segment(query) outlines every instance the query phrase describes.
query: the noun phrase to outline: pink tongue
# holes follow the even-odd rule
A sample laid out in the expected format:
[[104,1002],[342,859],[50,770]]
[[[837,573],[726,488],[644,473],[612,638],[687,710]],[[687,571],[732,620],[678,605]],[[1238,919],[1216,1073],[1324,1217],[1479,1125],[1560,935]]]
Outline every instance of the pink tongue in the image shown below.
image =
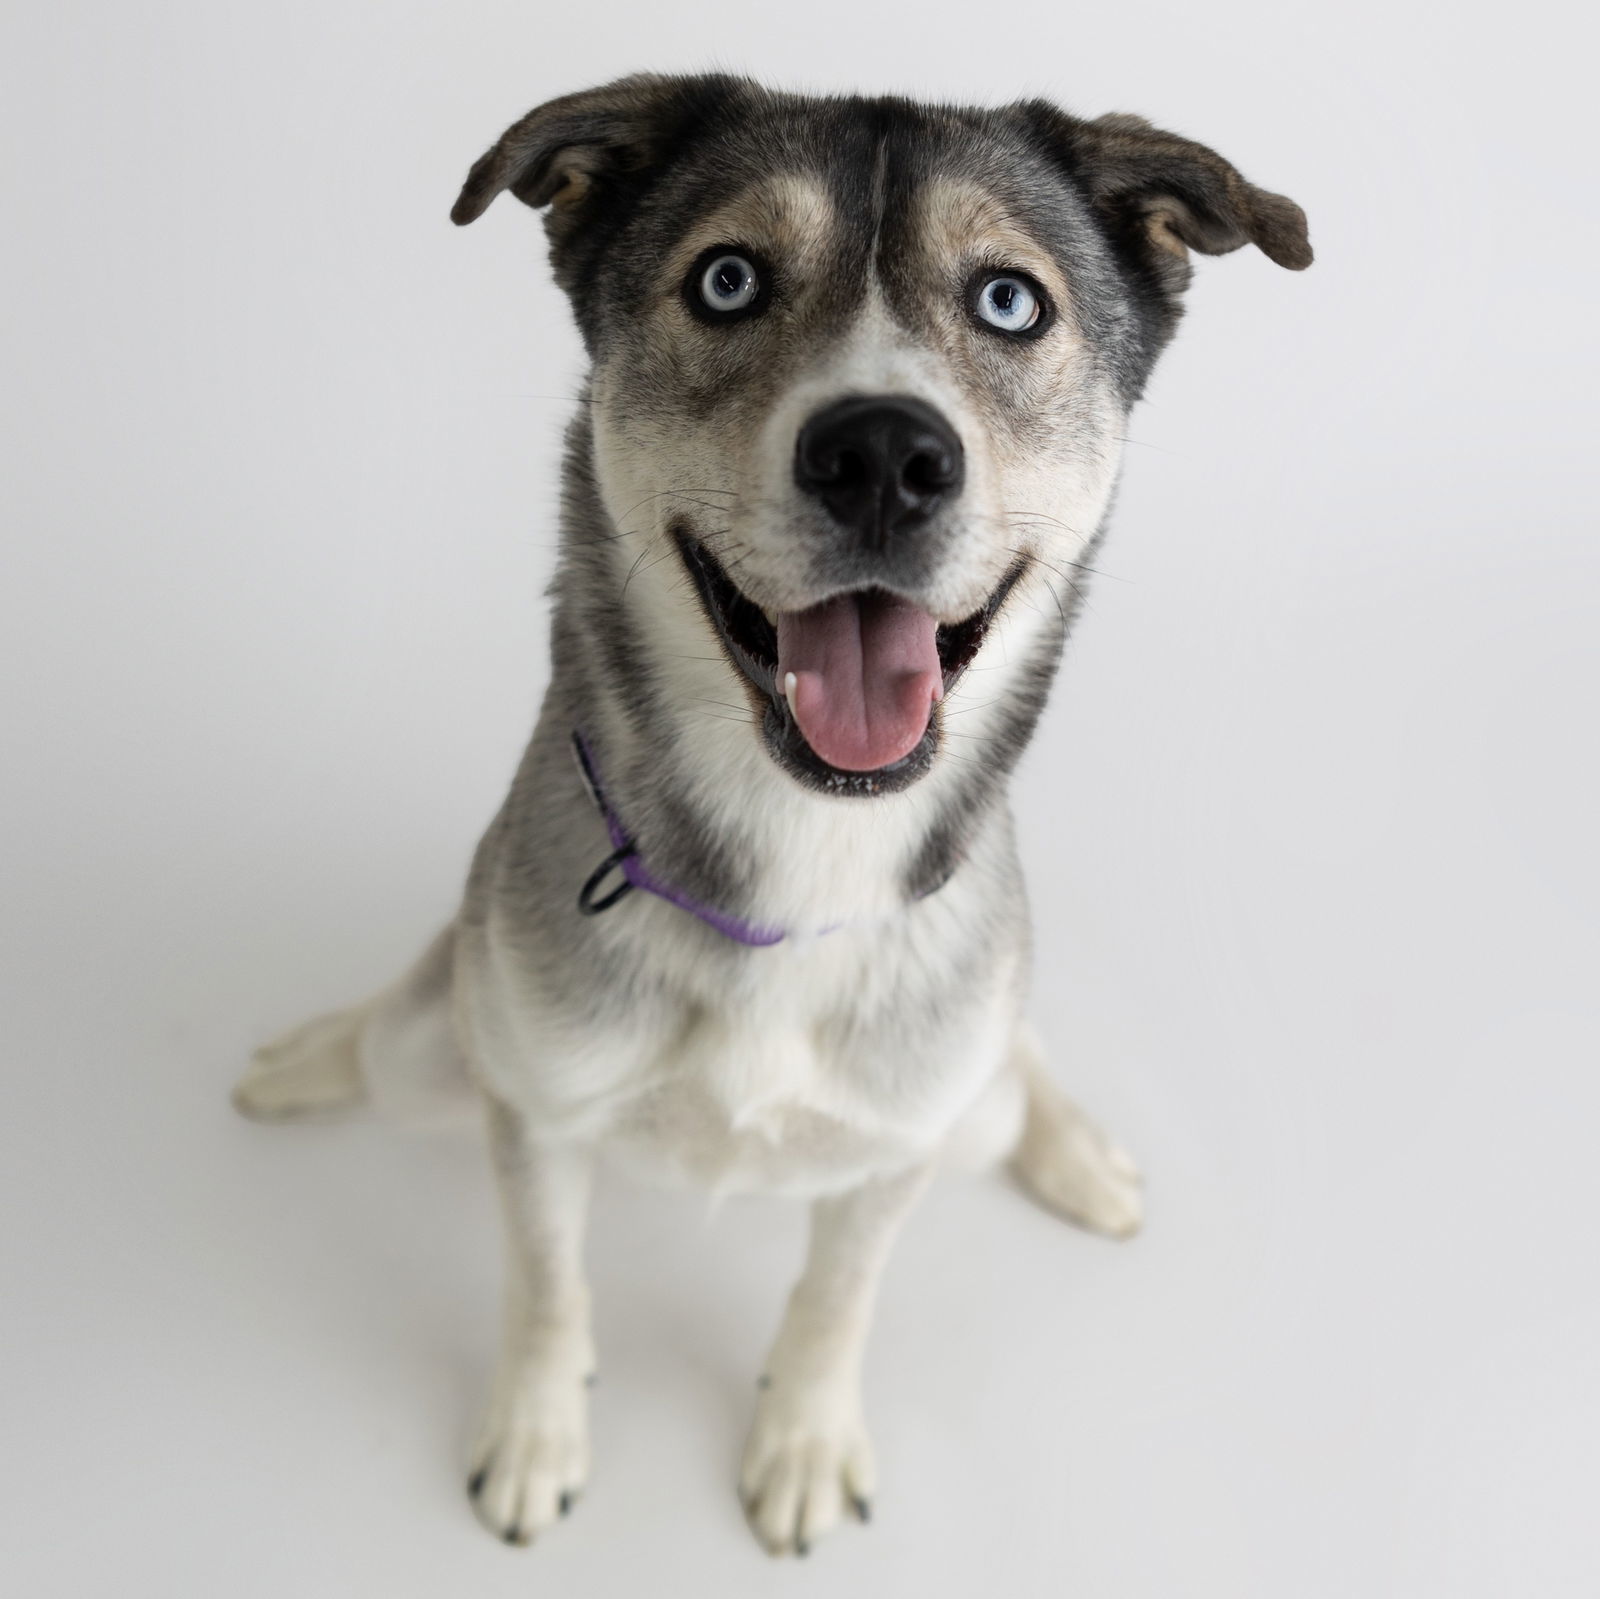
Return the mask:
[[845,595],[802,612],[781,614],[778,620],[779,687],[792,672],[796,680],[789,697],[791,712],[811,748],[827,763],[846,771],[871,771],[897,762],[912,751],[926,732],[932,707],[943,691],[934,618],[914,605],[887,595]]

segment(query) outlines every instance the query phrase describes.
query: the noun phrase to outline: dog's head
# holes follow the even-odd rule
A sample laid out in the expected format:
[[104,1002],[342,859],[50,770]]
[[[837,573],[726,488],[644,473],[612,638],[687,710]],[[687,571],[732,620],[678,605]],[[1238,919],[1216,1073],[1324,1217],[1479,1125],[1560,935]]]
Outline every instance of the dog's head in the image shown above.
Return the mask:
[[596,482],[618,536],[644,541],[620,570],[674,547],[730,663],[744,678],[769,753],[800,780],[840,793],[877,793],[909,784],[933,764],[945,700],[1014,593],[1068,574],[1099,526],[1113,486],[1125,416],[1177,321],[1192,250],[1216,255],[1252,242],[1287,268],[1310,264],[1304,216],[1291,201],[1252,186],[1214,152],[1123,114],[1084,122],[1040,101],[987,111],[888,100],[772,94],[743,79],[639,76],[549,103],[514,125],[473,168],[451,215],[471,222],[504,189],[546,212],[554,265],[593,358],[592,412]]

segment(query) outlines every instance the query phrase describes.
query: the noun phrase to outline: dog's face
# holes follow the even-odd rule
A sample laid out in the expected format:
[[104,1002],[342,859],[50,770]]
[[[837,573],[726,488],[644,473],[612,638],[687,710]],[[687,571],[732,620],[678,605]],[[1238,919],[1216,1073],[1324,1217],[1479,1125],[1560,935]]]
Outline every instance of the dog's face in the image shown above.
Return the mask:
[[1066,579],[1100,523],[1114,482],[1125,415],[1177,317],[1190,247],[1216,252],[1253,240],[1288,266],[1310,261],[1299,208],[1250,186],[1214,154],[1125,117],[1084,124],[1040,103],[989,112],[771,94],[738,80],[638,78],[551,104],[517,125],[473,170],[454,216],[471,221],[502,187],[549,207],[554,261],[594,357],[591,412],[598,488],[617,531],[684,562],[709,625],[753,699],[768,752],[799,779],[837,792],[876,793],[906,785],[929,769],[940,738],[940,707],[1015,590]]

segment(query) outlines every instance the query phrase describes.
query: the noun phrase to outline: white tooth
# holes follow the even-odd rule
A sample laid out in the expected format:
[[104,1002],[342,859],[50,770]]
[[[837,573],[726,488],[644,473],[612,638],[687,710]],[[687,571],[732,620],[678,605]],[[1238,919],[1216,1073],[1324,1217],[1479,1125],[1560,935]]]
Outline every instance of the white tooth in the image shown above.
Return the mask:
[[792,671],[785,674],[783,689],[785,698],[792,710],[793,704],[793,699],[797,681],[796,674]]

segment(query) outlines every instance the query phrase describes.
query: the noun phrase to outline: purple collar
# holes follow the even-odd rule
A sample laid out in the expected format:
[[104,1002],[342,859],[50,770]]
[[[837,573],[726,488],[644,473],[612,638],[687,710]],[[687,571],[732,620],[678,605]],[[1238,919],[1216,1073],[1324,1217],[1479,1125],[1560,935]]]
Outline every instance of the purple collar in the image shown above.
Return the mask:
[[[609,909],[634,888],[650,893],[685,911],[734,942],[751,947],[766,947],[782,942],[787,935],[781,930],[761,927],[710,907],[657,878],[649,869],[605,793],[593,755],[581,732],[573,731],[572,746],[584,783],[605,823],[613,851],[588,878],[577,896],[580,913],[593,916]],[[602,897],[596,897],[604,880],[615,869],[623,880]]]

